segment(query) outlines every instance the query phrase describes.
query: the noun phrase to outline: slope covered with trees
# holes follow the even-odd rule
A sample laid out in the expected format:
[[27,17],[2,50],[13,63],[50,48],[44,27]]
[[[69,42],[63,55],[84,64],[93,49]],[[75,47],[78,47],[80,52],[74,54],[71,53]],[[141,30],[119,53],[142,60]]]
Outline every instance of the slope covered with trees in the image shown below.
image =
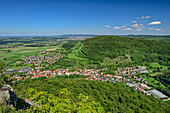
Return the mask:
[[92,59],[96,61],[102,61],[107,57],[112,59],[117,57],[122,56],[130,55],[130,57],[133,62],[133,63],[152,62],[161,62],[165,65],[169,65],[170,63],[170,44],[169,42],[165,42],[150,40],[138,39],[126,38],[115,36],[100,36],[98,37],[90,38],[83,41],[81,42],[85,45],[84,46],[81,51],[86,55],[86,58]]
[[151,40],[164,41],[170,41],[170,35],[162,35],[164,36],[160,35],[123,35],[123,37],[135,38],[140,39],[147,39]]
[[[103,112],[103,110],[106,112],[115,112],[113,113],[120,112],[150,112],[159,113],[168,112],[170,109],[169,105],[158,99],[152,96],[146,96],[146,95],[136,91],[134,89],[127,86],[125,85],[126,84],[95,81],[79,80],[72,78],[64,79],[60,78],[54,79],[55,78],[39,80],[37,79],[31,80],[27,80],[23,82],[17,82],[17,83],[13,85],[17,93],[17,95],[22,95],[26,98],[30,98],[32,100],[36,102],[41,103],[42,108],[38,110],[42,110],[49,111],[50,109],[56,111],[60,111],[57,107],[61,105],[62,106],[60,110],[64,109],[64,105],[67,111],[71,111],[76,112],[78,107],[79,108],[83,110],[90,110],[90,112]],[[71,110],[70,108],[71,106],[76,106]],[[38,108],[31,108],[35,110]],[[56,105],[56,109],[54,106],[52,105]],[[92,111],[93,108],[96,111]],[[81,106],[84,104],[84,107]],[[39,91],[41,92],[36,92]],[[67,95],[62,95],[65,94]]]
[[166,72],[162,74],[159,74],[153,77],[156,81],[157,80],[166,86],[166,88],[159,86],[160,87],[156,88],[165,94],[169,96],[170,96],[170,72]]

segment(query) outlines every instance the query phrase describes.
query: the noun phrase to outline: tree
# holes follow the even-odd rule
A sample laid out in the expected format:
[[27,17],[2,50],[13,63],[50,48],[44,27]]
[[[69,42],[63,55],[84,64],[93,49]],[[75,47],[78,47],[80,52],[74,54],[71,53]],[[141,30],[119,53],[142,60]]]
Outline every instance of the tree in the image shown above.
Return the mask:
[[72,97],[72,95],[70,91],[69,91],[65,88],[60,90],[59,95],[59,97],[56,97],[52,94],[47,94],[47,92],[41,91],[37,92],[37,91],[31,88],[30,88],[27,93],[31,100],[36,102],[40,105],[38,106],[40,107],[32,105],[27,111],[28,112],[43,112],[41,113],[50,112],[72,112],[70,113],[77,112],[89,112],[96,113],[96,112],[100,113],[104,112],[103,106],[102,108],[101,105],[95,102],[90,100],[89,97],[84,95],[80,94],[79,95],[76,102],[73,101],[71,97]]

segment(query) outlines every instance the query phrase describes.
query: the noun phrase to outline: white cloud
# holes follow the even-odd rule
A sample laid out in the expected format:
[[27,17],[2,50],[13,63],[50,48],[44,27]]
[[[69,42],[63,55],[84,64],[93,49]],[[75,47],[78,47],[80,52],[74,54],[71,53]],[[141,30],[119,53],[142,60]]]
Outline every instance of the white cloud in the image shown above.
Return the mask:
[[134,27],[138,27],[140,26],[136,23],[136,24],[130,26]]
[[147,29],[153,30],[155,28],[149,28]]
[[121,27],[114,27],[113,29],[115,30],[116,29],[121,29]]
[[138,21],[131,21],[132,23],[136,23]]
[[145,19],[147,19],[151,17],[152,16],[145,16],[147,17],[143,16],[140,18]]
[[148,23],[148,25],[152,25],[161,24],[161,22],[159,21],[153,21],[155,22]]
[[123,27],[127,27],[125,26],[120,26]]
[[106,25],[103,27],[110,28],[112,27],[110,25]]
[[157,31],[164,30],[162,29],[154,29]]
[[152,16],[146,16],[145,18],[147,19],[151,17]]
[[127,31],[128,30],[133,30],[130,28],[126,28],[121,30]]

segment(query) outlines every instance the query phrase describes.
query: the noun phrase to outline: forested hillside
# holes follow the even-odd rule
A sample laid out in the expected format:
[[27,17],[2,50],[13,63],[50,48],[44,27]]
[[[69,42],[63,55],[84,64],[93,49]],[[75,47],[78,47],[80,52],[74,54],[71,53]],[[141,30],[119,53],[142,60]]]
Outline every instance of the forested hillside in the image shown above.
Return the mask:
[[134,38],[141,39],[147,39],[151,40],[164,41],[170,41],[170,35],[121,35],[124,37]]
[[170,63],[170,44],[169,42],[165,42],[150,40],[138,39],[126,38],[115,36],[99,36],[101,37],[96,37],[87,39],[81,42],[84,44],[84,45],[81,51],[85,54],[87,58],[92,59],[98,61],[102,61],[107,57],[112,59],[121,56],[125,56],[125,58],[130,55],[130,57],[133,62],[134,63],[153,62],[161,62],[165,65],[169,65]]
[[[146,96],[146,95],[136,91],[132,88],[129,87],[122,83],[115,83],[105,82],[95,81],[77,80],[69,78],[68,79],[56,78],[58,79],[51,78],[53,79],[35,80],[27,80],[23,82],[16,83],[14,86],[16,90],[18,96],[23,94],[25,98],[29,98],[37,102],[42,103],[42,109],[38,109],[41,110],[44,108],[44,110],[48,111],[53,109],[53,104],[58,101],[55,106],[58,107],[61,105],[61,109],[65,109],[72,111],[76,111],[76,107],[78,103],[81,104],[88,105],[90,106],[79,107],[80,109],[84,110],[89,108],[89,110],[92,109],[102,113],[103,109],[106,112],[150,112],[159,113],[168,112],[170,109],[169,110],[169,105],[158,99],[152,96]],[[61,96],[64,93],[70,93],[65,95],[66,97]],[[49,97],[50,101],[48,103],[47,101]],[[75,107],[71,107],[72,105],[73,103]],[[42,92],[37,92],[37,91],[41,91]],[[45,107],[48,105],[48,108]],[[96,111],[92,111],[90,112],[94,112]],[[83,100],[80,99],[82,98]],[[64,105],[65,107],[62,106]]]
[[158,80],[166,86],[170,87],[170,72],[167,72],[163,74],[159,74],[156,76],[153,77],[157,80]]

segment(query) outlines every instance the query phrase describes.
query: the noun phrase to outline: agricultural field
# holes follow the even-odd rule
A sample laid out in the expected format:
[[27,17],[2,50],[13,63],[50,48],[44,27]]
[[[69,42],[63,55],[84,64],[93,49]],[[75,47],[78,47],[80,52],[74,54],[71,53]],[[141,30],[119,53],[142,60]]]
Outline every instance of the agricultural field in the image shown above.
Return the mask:
[[42,55],[46,55],[57,54],[61,49],[62,51],[62,44],[67,42],[67,40],[61,40],[57,38],[50,37],[45,38],[45,37],[29,37],[24,38],[6,38],[0,39],[0,63],[5,63],[6,65],[6,69],[14,69],[19,70],[24,67],[32,67],[32,64],[18,63],[15,62],[17,61],[21,61],[21,59],[22,59],[29,56]]
[[67,40],[63,40],[59,38],[53,37],[21,37],[19,38],[1,38],[0,41],[0,62],[8,62],[13,60],[17,60],[21,59],[23,55],[33,55],[40,54],[40,52],[45,51],[53,51],[60,48],[62,44],[67,42]]
[[0,55],[5,61],[18,60],[22,58],[22,55],[31,55],[40,54],[41,51],[53,51],[59,48],[61,46],[48,46],[50,47],[46,46],[48,47],[23,47],[11,48],[1,49],[0,51],[1,55]]

